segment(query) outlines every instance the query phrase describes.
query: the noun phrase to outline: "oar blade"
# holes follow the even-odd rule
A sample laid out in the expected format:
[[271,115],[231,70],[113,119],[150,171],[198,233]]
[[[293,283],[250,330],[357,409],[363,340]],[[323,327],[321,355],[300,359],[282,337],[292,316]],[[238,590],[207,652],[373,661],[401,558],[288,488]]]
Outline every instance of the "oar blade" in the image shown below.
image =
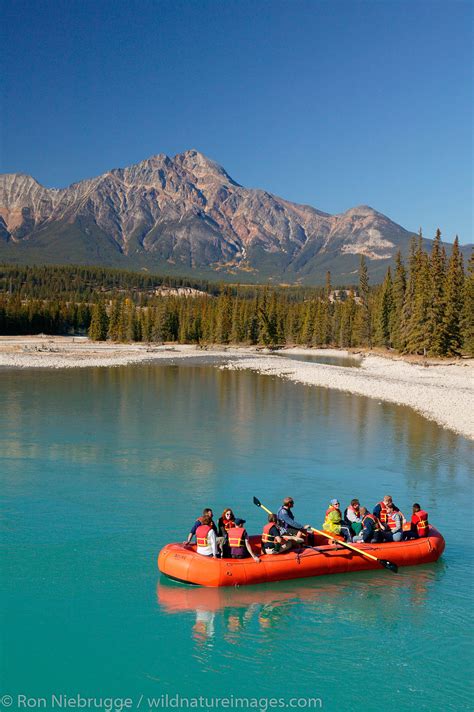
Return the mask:
[[387,569],[393,572],[393,573],[397,573],[398,571],[398,566],[392,562],[383,559],[379,559],[379,562]]
[[254,496],[253,498],[253,502],[256,506],[261,507],[261,503],[259,499],[258,498]]

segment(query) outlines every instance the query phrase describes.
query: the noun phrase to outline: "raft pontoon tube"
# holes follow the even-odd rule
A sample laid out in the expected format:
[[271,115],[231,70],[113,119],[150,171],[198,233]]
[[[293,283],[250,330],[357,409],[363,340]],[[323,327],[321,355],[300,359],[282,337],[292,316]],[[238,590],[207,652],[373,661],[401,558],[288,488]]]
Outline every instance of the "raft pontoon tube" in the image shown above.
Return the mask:
[[[315,536],[315,546],[279,554],[261,555],[261,536],[251,536],[249,539],[253,549],[260,557],[260,564],[251,558],[239,559],[207,557],[197,554],[195,545],[188,546],[178,543],[167,544],[159,553],[158,566],[160,572],[177,581],[209,587],[216,587],[257,584],[324,575],[346,573],[354,571],[382,569],[378,563],[340,545],[328,544],[327,540],[320,536]],[[435,528],[430,527],[429,537],[399,542],[388,542],[377,544],[354,544],[360,550],[382,559],[386,559],[400,567],[430,563],[438,560],[445,548],[444,538]]]

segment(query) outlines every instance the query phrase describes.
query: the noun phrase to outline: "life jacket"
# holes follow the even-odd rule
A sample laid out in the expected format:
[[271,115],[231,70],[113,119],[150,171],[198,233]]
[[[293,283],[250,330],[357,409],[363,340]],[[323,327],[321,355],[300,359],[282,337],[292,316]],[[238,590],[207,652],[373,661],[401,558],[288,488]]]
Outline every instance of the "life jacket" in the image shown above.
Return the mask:
[[[323,524],[323,530],[327,532],[339,535],[341,530],[342,515],[339,509],[331,505],[326,511],[325,516],[325,520]],[[339,516],[339,520],[337,521],[328,518],[332,512],[337,512]]]
[[416,525],[419,538],[420,537],[424,537],[428,536],[429,528],[428,515],[426,511],[421,510],[413,514],[412,521]]
[[373,521],[374,525],[374,530],[379,532],[381,528],[379,522],[378,518],[373,515],[369,513],[368,513],[363,517],[362,522],[363,526],[367,518]]
[[403,515],[399,512],[394,512],[391,514],[387,514],[387,516],[386,523],[387,523],[390,530],[394,530],[398,528],[398,524],[395,518],[396,514],[400,515],[400,520],[399,522],[402,529],[403,529]]
[[347,508],[346,512],[349,511],[353,512],[356,517],[360,518],[360,508],[357,512],[355,509],[352,505],[349,505]]
[[209,546],[208,534],[212,530],[212,526],[201,524],[196,530],[196,538],[197,546],[201,547],[205,547]]
[[230,549],[230,553],[232,557],[236,558],[240,558],[246,556],[247,550],[246,552],[245,539],[244,541],[245,529],[242,527],[234,527],[227,530],[228,542]]
[[236,526],[234,520],[224,520],[223,518],[222,522],[224,529],[227,530],[234,528]]
[[271,529],[277,525],[273,521],[265,525],[263,529],[262,536],[262,544],[271,546],[267,548],[271,548],[274,544],[275,536],[270,534]]
[[379,519],[382,524],[386,524],[387,522],[387,511],[386,504],[382,501],[377,504],[381,506],[381,508],[379,516]]

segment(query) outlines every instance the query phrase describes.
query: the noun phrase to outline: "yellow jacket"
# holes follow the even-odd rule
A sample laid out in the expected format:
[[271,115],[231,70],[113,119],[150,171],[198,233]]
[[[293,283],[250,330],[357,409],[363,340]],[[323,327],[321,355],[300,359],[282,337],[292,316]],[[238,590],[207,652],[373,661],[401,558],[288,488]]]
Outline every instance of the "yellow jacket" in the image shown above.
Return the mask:
[[329,533],[340,534],[341,530],[341,524],[342,518],[340,510],[331,506],[326,512],[326,516],[325,520],[323,524],[323,530]]

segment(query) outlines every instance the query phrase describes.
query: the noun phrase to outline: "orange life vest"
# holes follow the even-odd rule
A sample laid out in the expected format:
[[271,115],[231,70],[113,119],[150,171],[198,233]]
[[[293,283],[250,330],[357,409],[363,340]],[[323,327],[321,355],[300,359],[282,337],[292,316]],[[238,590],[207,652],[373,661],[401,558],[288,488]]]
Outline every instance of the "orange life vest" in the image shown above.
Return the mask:
[[223,519],[222,522],[225,530],[227,530],[231,529],[235,527],[235,521],[233,520],[227,520]]
[[212,527],[208,525],[201,525],[196,529],[196,538],[197,546],[204,547],[209,546],[208,534],[212,529]]
[[374,522],[374,527],[375,531],[380,531],[380,527],[378,519],[373,515],[369,513],[368,513],[363,517],[362,522],[363,526],[365,521],[365,520],[369,518],[370,519]]
[[262,543],[265,544],[273,544],[275,540],[275,536],[270,534],[271,529],[277,525],[273,522],[270,522],[265,525],[263,529],[262,536]]
[[386,522],[388,525],[389,529],[394,530],[398,528],[398,525],[394,515],[396,514],[400,515],[401,520],[400,523],[401,529],[403,529],[403,516],[401,512],[394,512],[391,514],[387,514],[386,517],[387,517]]
[[380,522],[383,524],[387,523],[387,509],[385,503],[382,501],[377,504],[381,507],[379,518]]
[[237,527],[233,526],[232,528],[228,529],[227,533],[229,546],[232,548],[240,547],[244,546],[244,537],[245,529],[242,527]]
[[412,522],[416,525],[419,538],[428,536],[429,528],[428,515],[426,511],[422,510],[412,515]]
[[337,511],[341,516],[341,520],[342,518],[342,516],[339,508],[331,505],[326,511],[325,516],[327,518],[330,512],[335,511]]

